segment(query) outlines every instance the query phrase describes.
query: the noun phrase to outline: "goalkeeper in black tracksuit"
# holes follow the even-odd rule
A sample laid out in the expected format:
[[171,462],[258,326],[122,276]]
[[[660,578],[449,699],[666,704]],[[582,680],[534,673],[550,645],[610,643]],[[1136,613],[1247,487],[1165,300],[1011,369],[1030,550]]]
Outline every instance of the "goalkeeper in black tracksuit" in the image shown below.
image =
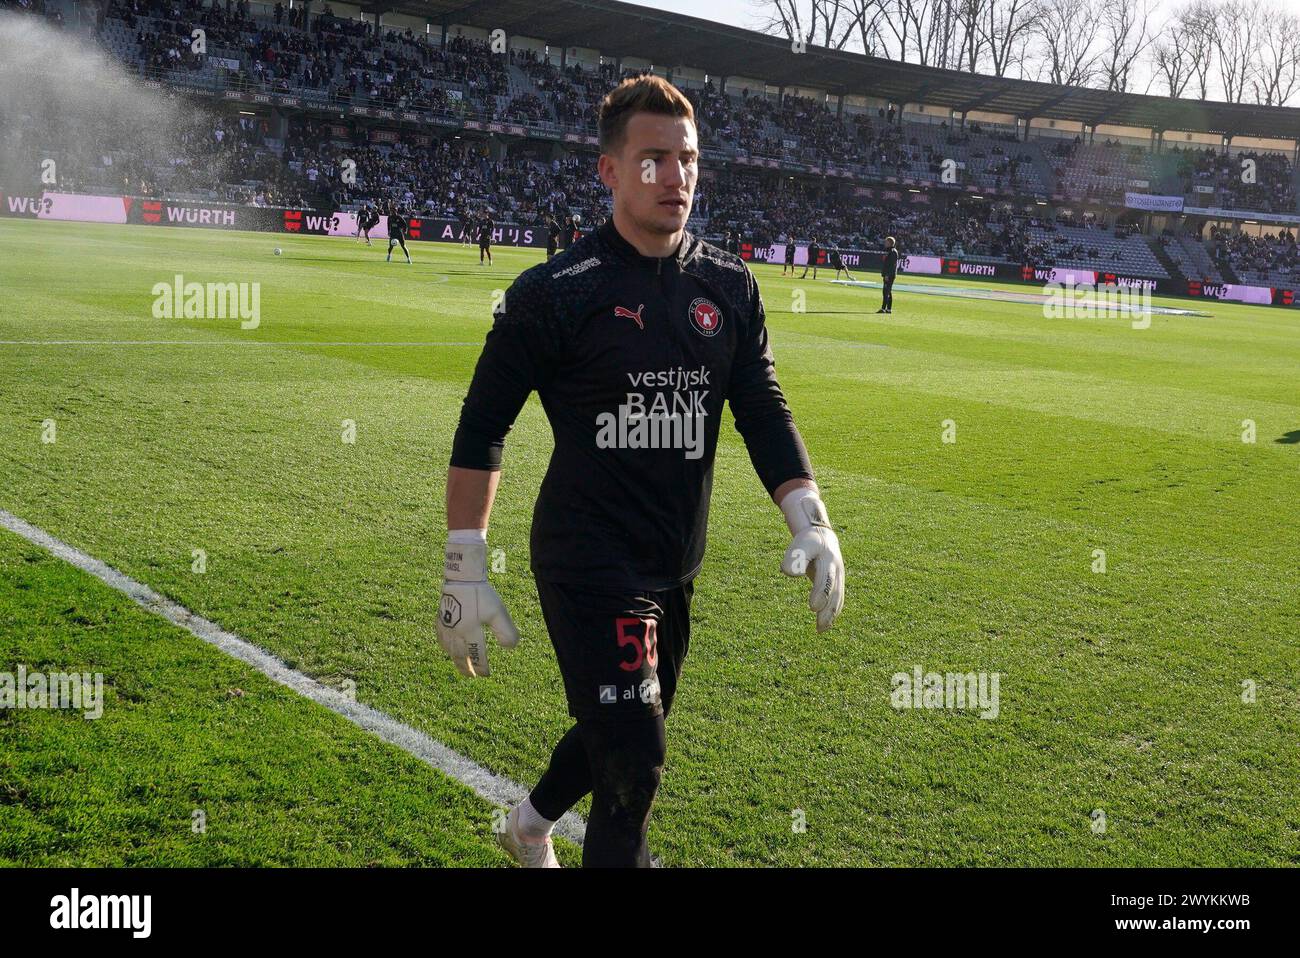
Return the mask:
[[786,575],[812,577],[811,606],[820,631],[830,627],[843,604],[844,568],[802,440],[777,380],[757,281],[741,260],[686,233],[698,162],[694,113],[688,100],[662,77],[643,76],[622,82],[601,104],[599,173],[614,195],[614,218],[556,257],[523,273],[505,293],[477,364],[452,445],[447,492],[448,539],[438,622],[438,640],[463,676],[488,675],[485,626],[507,647],[518,641],[518,631],[486,574],[487,530],[507,433],[530,394],[537,391],[556,442],[533,514],[530,552],[543,618],[555,651],[573,726],[555,747],[547,770],[527,799],[512,809],[497,839],[518,862],[528,867],[556,867],[550,828],[586,793],[593,797],[582,857],[585,865],[649,865],[646,829],[666,757],[665,719],[672,706],[689,646],[693,580],[702,567],[715,453],[725,404],[729,404],[757,474],[794,536],[781,564]]

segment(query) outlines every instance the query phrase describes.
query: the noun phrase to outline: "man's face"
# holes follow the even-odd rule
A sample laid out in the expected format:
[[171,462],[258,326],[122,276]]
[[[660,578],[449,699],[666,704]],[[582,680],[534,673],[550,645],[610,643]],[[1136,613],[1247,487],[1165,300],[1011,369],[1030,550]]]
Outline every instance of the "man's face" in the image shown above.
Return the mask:
[[638,227],[646,232],[669,235],[684,229],[691,210],[698,173],[698,152],[696,128],[689,119],[639,111],[629,118],[622,148],[615,154],[601,154],[598,167],[602,181],[613,193],[615,206]]

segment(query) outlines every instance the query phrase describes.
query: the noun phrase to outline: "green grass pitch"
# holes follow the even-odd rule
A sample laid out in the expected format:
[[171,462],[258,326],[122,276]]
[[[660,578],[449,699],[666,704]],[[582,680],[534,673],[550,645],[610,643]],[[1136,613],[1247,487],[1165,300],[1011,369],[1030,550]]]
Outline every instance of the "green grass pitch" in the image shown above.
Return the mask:
[[[782,278],[779,267],[757,266],[780,377],[812,456],[849,568],[845,612],[831,633],[816,635],[804,584],[779,574],[787,533],[728,422],[719,448],[708,553],[696,594],[691,652],[669,730],[669,763],[651,827],[651,848],[666,865],[1276,865],[1300,863],[1300,538],[1294,530],[1300,478],[1300,317],[1290,311],[1212,304],[1210,318],[1156,317],[1141,331],[1126,318],[1048,319],[1035,307],[898,294],[893,316],[877,316],[878,292]],[[490,679],[460,680],[434,638],[446,464],[458,411],[499,290],[542,254],[502,248],[489,269],[469,247],[413,243],[413,267],[346,239],[0,220],[0,505],[332,685],[355,682],[357,697],[508,777],[531,785],[569,720],[528,567],[527,531],[551,436],[534,397],[511,433],[489,541],[506,555],[495,581],[526,640],[512,652],[495,648]],[[491,809],[460,785],[251,671],[10,534],[0,531],[0,672],[26,666],[105,673],[105,716],[95,723],[61,712],[0,710],[0,864],[506,864],[491,842]],[[190,282],[260,282],[260,326],[244,331],[237,320],[154,319],[152,287],[180,273]],[[1000,713],[891,707],[891,675],[923,671],[1000,674]],[[191,831],[192,809],[208,811],[206,834]]]

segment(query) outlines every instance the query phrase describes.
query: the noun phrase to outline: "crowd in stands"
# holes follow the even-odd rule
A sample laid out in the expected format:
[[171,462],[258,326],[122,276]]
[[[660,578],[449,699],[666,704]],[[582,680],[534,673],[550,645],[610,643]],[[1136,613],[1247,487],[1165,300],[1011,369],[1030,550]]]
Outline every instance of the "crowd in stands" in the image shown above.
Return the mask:
[[[446,46],[410,31],[378,33],[373,24],[336,17],[328,5],[313,16],[309,5],[288,9],[279,4],[270,20],[252,18],[247,0],[203,6],[199,0],[110,0],[107,19],[123,23],[134,35],[136,64],[151,76],[167,70],[201,71],[210,55],[239,62],[238,70],[228,71],[233,83],[285,93],[329,95],[344,102],[373,101],[404,109],[446,113],[450,108],[449,85],[468,96],[485,101],[508,92],[504,59],[489,55],[485,43],[458,36],[449,38]],[[191,39],[193,29],[205,30],[203,52],[196,52]]]
[[1040,262],[1073,261],[1091,261],[1094,266],[1112,269],[1123,260],[1122,247],[1106,241],[1108,237],[1121,241],[1142,234],[1136,223],[1111,225],[1105,216],[1089,211],[1081,214],[1062,212],[1051,218],[1031,218],[1027,224],[1037,233],[1046,234],[1044,238],[1028,243],[1029,260]]
[[962,256],[1019,263],[1029,251],[1026,236],[1018,220],[984,201],[932,208],[921,204],[904,205],[902,194],[884,190],[875,198],[858,197],[851,189],[812,185],[771,173],[741,173],[724,180],[704,180],[697,191],[697,211],[704,213],[703,228],[712,235],[731,230],[760,246],[815,237],[825,244],[845,248],[880,248],[884,236],[894,233],[906,237],[909,254]]
[[1225,265],[1244,282],[1283,286],[1300,282],[1300,256],[1294,232],[1280,229],[1276,234],[1266,233],[1256,236],[1213,227],[1210,239],[1214,259],[1221,267]]
[[[496,52],[484,41],[449,35],[444,48],[440,31],[428,34],[379,30],[374,23],[336,18],[327,5],[277,6],[273,17],[253,18],[246,0],[221,0],[205,8],[200,0],[108,0],[107,21],[129,25],[135,49],[128,51],[146,71],[203,71],[205,58],[191,49],[190,30],[198,24],[207,31],[208,53],[239,62],[228,81],[280,92],[334,97],[337,101],[443,113],[468,110],[492,120],[555,126],[593,134],[600,98],[620,76],[614,63],[561,65],[552,58],[524,48]],[[840,116],[829,102],[730,88],[723,94],[709,81],[705,86],[683,87],[700,117],[701,145],[814,165],[846,167],[867,175],[895,176],[943,185],[944,160],[955,160],[960,171],[956,184],[994,192],[1045,194],[1048,190],[1035,169],[1035,156],[1043,155],[1060,191],[1073,199],[1118,205],[1128,189],[1156,191],[1152,156],[1140,147],[1112,141],[1086,143],[1079,137],[1054,143],[1024,143],[1011,131],[899,122],[892,109],[880,108],[875,116],[849,108]],[[1290,163],[1279,154],[1259,154],[1256,183],[1241,182],[1239,160],[1208,150],[1185,153],[1178,172],[1187,188],[1211,182],[1221,193],[1219,204],[1254,209],[1295,209]]]
[[[964,129],[949,129],[946,122],[939,125],[945,147],[941,150],[932,145],[925,146],[931,172],[938,173],[943,158],[961,156],[965,162],[982,168],[982,172],[991,177],[994,190],[1002,190],[1004,185],[1011,191],[1019,191],[1028,187],[1041,187],[1032,171],[1033,156],[1014,133],[983,130],[978,123],[972,123]],[[1015,144],[1015,150],[1003,145],[1005,143]]]
[[[554,58],[523,48],[495,52],[487,42],[456,35],[426,34],[381,30],[371,22],[342,19],[308,5],[276,8],[274,17],[253,18],[246,0],[224,0],[205,7],[200,0],[108,0],[106,37],[116,37],[123,24],[132,42],[113,49],[145,72],[181,82],[197,78],[217,89],[224,85],[365,105],[448,114],[464,110],[497,121],[557,126],[594,135],[600,99],[621,76],[615,64],[555,63]],[[700,116],[701,144],[768,158],[798,158],[799,162],[940,183],[943,160],[953,158],[963,170],[952,185],[976,185],[986,190],[1019,190],[1030,162],[1029,149],[1005,147],[999,140],[1017,141],[1015,135],[986,133],[973,124],[962,131],[900,123],[893,109],[878,108],[875,116],[850,109],[840,115],[830,103],[789,94],[779,97],[747,89],[719,91],[710,79],[704,86],[682,86]],[[189,36],[195,27],[206,30],[206,54],[195,52]]]
[[[75,143],[61,166],[61,187],[155,196],[169,194],[270,206],[353,208],[365,201],[391,200],[419,215],[455,218],[486,209],[500,222],[532,222],[545,213],[579,213],[592,224],[608,213],[608,195],[596,176],[593,155],[534,140],[502,146],[439,133],[367,129],[356,121],[292,119],[273,137],[266,118],[215,114],[206,122],[176,132],[173,150],[147,156],[130,148],[127,131],[103,128],[31,130],[15,119],[1,135],[28,155],[49,154],[49,143]],[[464,110],[498,121],[558,126],[594,133],[599,101],[621,75],[614,63],[560,65],[530,48],[494,52],[486,42],[459,36],[378,30],[373,23],[335,17],[327,4],[276,5],[271,15],[254,17],[246,0],[102,0],[104,40],[139,68],[168,75],[226,73],[256,87],[447,113]],[[883,180],[942,184],[948,160],[958,161],[958,185],[1027,197],[1046,189],[1038,171],[1051,169],[1067,196],[1118,205],[1125,191],[1155,177],[1150,153],[1116,141],[1085,143],[1082,139],[1022,142],[1012,130],[902,121],[892,109],[836,111],[831,102],[734,88],[721,93],[711,82],[682,88],[696,108],[702,146],[797,162],[848,167]],[[848,248],[874,248],[887,232],[906,237],[906,252],[1019,262],[1082,261],[1117,267],[1134,226],[1109,223],[1095,214],[1039,218],[1001,203],[918,201],[902,187],[861,186],[839,178],[801,179],[770,170],[705,166],[690,228],[712,236],[729,229],[761,246],[792,237]],[[1221,205],[1263,210],[1294,210],[1293,169],[1284,155],[1173,149],[1166,159],[1185,189],[1209,184]],[[1296,262],[1295,239],[1284,233],[1274,239],[1216,234],[1213,251],[1222,263],[1262,274],[1290,273]],[[0,0],[0,6],[44,15],[46,0]],[[207,55],[194,52],[190,32],[198,25],[206,31]],[[1240,176],[1242,159],[1254,162],[1254,182]],[[356,177],[341,175],[349,160]]]
[[1080,135],[1070,139],[1060,139],[1049,147],[1044,147],[1044,154],[1051,167],[1058,191],[1069,199],[1108,205],[1123,205],[1126,192],[1151,192],[1157,176],[1150,152],[1136,145],[1126,145],[1117,140],[1085,143]]
[[[400,137],[389,143],[367,143],[361,130],[348,131],[339,137],[334,123],[310,123],[294,129],[285,144],[285,166],[310,183],[311,197],[319,208],[352,208],[367,201],[391,201],[421,216],[458,218],[466,211],[490,211],[498,221],[534,222],[547,212],[560,216],[581,211],[592,221],[605,207],[605,191],[595,174],[594,163],[589,156],[569,155],[566,159],[518,156],[508,160],[492,158],[486,148],[452,138],[429,142]],[[341,174],[347,160],[355,164],[346,178]]]
[[[1244,151],[1231,154],[1212,149],[1180,149],[1176,147],[1169,151],[1176,159],[1176,170],[1184,194],[1192,194],[1198,205],[1208,205],[1265,212],[1294,212],[1296,208],[1293,166],[1285,154]],[[1213,194],[1196,191],[1196,187],[1213,188]]]
[[[596,175],[595,154],[589,150],[564,151],[546,143],[516,144],[507,158],[484,140],[408,132],[400,134],[334,119],[296,119],[286,125],[283,138],[272,136],[266,118],[231,114],[181,133],[172,150],[146,155],[112,139],[110,130],[92,130],[91,139],[112,145],[86,164],[76,155],[60,158],[62,188],[318,209],[355,209],[365,202],[391,201],[418,216],[457,219],[487,211],[500,223],[537,224],[547,212],[561,218],[575,212],[594,225],[610,212],[608,194]],[[922,203],[904,190],[865,190],[843,181],[791,177],[774,170],[708,170],[699,182],[690,228],[701,235],[719,236],[729,229],[756,245],[816,238],[824,245],[857,249],[878,249],[885,234],[900,236],[906,253],[1019,263],[1089,260],[1097,268],[1118,268],[1113,250],[1102,251],[1103,237],[1127,238],[1136,227],[1111,223],[1090,213],[1052,221],[1031,219],[1004,203],[966,199],[958,203]],[[61,137],[65,130],[31,129],[29,171],[39,168],[35,157],[51,153],[41,136]]]
[[57,27],[62,27],[64,23],[64,18],[61,10],[55,9],[47,11],[45,0],[0,0],[0,10],[8,10],[20,13],[26,13],[43,17]]
[[552,120],[559,125],[591,134],[595,134],[595,121],[600,101],[604,95],[620,79],[615,64],[602,64],[596,71],[584,70],[579,63],[569,64],[562,69],[547,59],[539,58],[534,51],[517,51],[514,62],[529,79],[539,92],[534,95],[544,108],[549,104],[550,116],[543,116],[544,120]]
[[[38,117],[0,103],[0,152],[7,160],[0,168],[0,192],[36,197],[52,187],[60,191],[141,196],[193,197],[226,202],[287,206],[306,206],[312,190],[274,148],[277,142],[269,137],[267,119],[232,113],[195,113],[160,102],[153,105],[157,110],[117,111],[108,116],[80,110],[47,110]],[[54,161],[52,182],[40,178],[46,159]]]

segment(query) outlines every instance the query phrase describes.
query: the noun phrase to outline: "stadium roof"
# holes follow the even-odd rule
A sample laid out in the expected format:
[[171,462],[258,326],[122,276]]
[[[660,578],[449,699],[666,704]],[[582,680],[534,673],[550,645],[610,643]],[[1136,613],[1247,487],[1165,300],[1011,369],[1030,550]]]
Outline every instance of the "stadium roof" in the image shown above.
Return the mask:
[[762,79],[773,86],[796,85],[825,89],[832,94],[861,94],[885,98],[896,103],[923,103],[964,112],[972,110],[1082,122],[1089,125],[1105,123],[1147,128],[1295,139],[1300,140],[1300,109],[1190,100],[1071,87],[932,68],[809,45],[803,54],[792,52],[789,40],[721,23],[612,0],[361,0],[365,13],[396,12],[446,23],[538,37],[555,46],[596,48],[603,56],[644,58],[664,67],[688,66],[704,70],[711,76],[744,76]]

